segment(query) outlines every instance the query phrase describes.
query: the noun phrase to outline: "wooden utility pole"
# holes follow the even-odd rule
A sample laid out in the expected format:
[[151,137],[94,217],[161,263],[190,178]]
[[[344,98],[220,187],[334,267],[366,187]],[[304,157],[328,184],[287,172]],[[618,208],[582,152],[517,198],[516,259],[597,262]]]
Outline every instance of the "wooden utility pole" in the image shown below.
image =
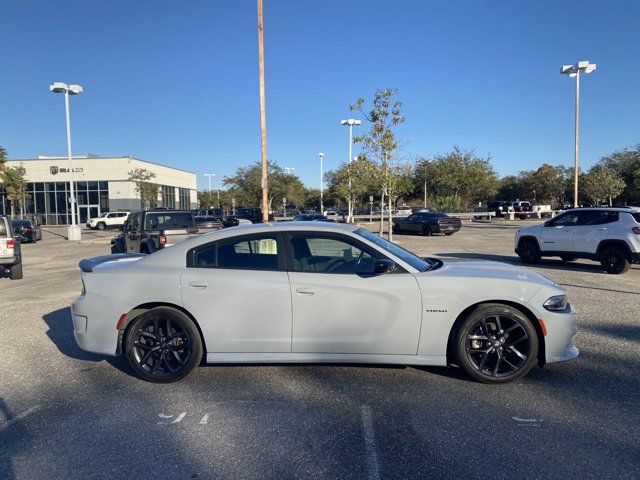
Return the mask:
[[259,86],[260,108],[261,147],[261,167],[262,173],[261,177],[262,199],[262,213],[264,222],[268,222],[269,217],[268,206],[268,178],[267,161],[266,126],[265,88],[264,73],[264,52],[263,29],[263,4],[262,0],[257,0],[258,28],[258,45],[259,67]]

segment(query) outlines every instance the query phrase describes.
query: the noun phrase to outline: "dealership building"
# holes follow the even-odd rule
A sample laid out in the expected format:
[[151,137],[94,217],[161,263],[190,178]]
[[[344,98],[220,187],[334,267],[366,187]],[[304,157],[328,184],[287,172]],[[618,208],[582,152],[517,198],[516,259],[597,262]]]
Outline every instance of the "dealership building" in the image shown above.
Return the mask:
[[[91,154],[73,157],[73,171],[76,184],[76,194],[80,224],[105,212],[120,210],[135,210],[140,208],[140,200],[135,191],[135,183],[129,180],[129,172],[136,168],[147,170],[155,174],[153,182],[159,185],[158,206],[179,209],[197,208],[196,174],[191,172],[130,157],[101,157]],[[71,221],[69,204],[71,175],[67,157],[39,156],[33,159],[11,160],[6,163],[8,167],[22,166],[26,171],[27,188],[24,208],[26,214],[39,216],[44,225],[69,225]],[[10,206],[5,189],[0,182],[0,214],[10,214]],[[19,207],[14,203],[17,214]]]

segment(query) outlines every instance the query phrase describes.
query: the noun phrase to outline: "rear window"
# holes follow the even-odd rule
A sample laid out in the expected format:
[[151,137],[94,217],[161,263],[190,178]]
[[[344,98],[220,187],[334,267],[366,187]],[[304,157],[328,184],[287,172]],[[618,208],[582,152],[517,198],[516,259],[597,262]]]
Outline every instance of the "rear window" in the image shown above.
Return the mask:
[[631,213],[636,222],[640,223],[640,212],[636,212],[638,213]]
[[183,212],[164,212],[160,213],[147,213],[145,220],[145,230],[168,229],[186,229],[194,227],[193,217],[191,213]]
[[0,218],[0,236],[2,236],[2,237],[7,235],[7,229],[5,221],[3,218]]

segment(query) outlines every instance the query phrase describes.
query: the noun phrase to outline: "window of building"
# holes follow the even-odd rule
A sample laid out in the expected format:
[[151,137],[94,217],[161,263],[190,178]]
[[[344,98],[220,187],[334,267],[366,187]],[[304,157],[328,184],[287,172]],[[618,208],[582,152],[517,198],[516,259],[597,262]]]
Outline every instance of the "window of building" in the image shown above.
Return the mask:
[[179,209],[183,210],[187,210],[191,208],[190,201],[190,193],[189,189],[183,188],[179,188]]
[[161,189],[162,197],[162,202],[163,206],[169,208],[174,209],[176,205],[175,192],[175,187],[163,185]]

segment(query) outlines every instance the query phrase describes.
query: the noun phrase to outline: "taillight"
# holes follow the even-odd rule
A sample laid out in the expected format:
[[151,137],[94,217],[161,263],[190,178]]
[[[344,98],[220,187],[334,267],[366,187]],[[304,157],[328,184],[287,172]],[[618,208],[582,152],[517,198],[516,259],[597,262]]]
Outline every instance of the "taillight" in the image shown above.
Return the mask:
[[161,235],[159,238],[159,244],[162,246],[166,245],[167,241],[167,239],[165,235]]
[[16,248],[15,247],[15,241],[12,239],[10,239],[6,241],[6,247],[10,249]]
[[640,227],[633,227],[633,229],[632,229],[635,234],[640,234]]

